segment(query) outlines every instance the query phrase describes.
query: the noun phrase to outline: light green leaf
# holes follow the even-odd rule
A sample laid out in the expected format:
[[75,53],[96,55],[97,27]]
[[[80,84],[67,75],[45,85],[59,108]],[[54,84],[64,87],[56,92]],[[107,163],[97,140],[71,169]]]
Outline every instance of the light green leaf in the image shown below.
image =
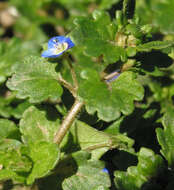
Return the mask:
[[20,151],[20,149],[10,149],[10,148],[7,150],[1,150],[0,153],[0,163],[4,169],[13,170],[11,171],[20,172],[29,172],[31,168],[31,162],[25,155],[24,157]]
[[23,182],[24,184],[26,174],[31,170],[32,166],[31,160],[29,158],[22,154],[20,147],[20,146],[15,147],[9,146],[8,149],[0,149],[0,168],[1,166],[0,173],[0,179],[3,180],[12,179],[19,182]]
[[137,1],[137,11],[138,15],[144,22],[145,23],[152,24],[152,25],[157,27],[159,31],[165,34],[174,34],[174,25],[173,21],[174,15],[174,0],[162,0],[154,1],[140,0],[142,1]]
[[29,101],[33,103],[40,102],[41,102],[49,98],[59,98],[62,94],[62,89],[57,80],[58,76],[58,75],[55,70],[56,64],[48,63],[45,59],[37,57],[31,56],[30,56],[25,59],[23,63],[19,64],[15,67],[14,68],[14,73],[11,79],[8,80],[7,85],[11,90],[13,90],[17,91],[17,97],[22,99],[27,98],[29,98]]
[[153,50],[159,50],[167,48],[172,47],[174,46],[174,42],[172,41],[152,41],[138,46],[136,47],[137,51],[143,52],[147,52]]
[[76,121],[74,125],[70,128],[70,132],[67,136],[66,138],[70,137],[71,135],[73,138],[73,144],[72,141],[68,148],[70,149],[68,150],[72,150],[71,146],[74,144],[76,147],[80,147],[81,151],[82,150],[88,151],[92,153],[92,159],[96,160],[100,158],[104,153],[110,149],[115,148],[123,149],[127,150],[131,148],[133,146],[134,142],[133,140],[121,134],[113,135],[108,135],[108,134],[101,131],[99,131],[81,121]]
[[[22,118],[20,121],[20,130],[22,134],[22,138],[24,142],[29,144],[33,142],[43,141],[52,142],[55,134],[57,132],[59,125],[59,120],[56,118],[55,120],[51,120],[52,119],[58,116],[52,111],[54,110],[45,110],[42,108],[40,108],[40,109],[33,106],[29,107],[24,113]],[[48,118],[50,115],[50,120]]]
[[82,98],[85,102],[88,113],[93,114],[96,110],[98,113],[98,117],[103,120],[107,121],[111,121],[118,118],[120,116],[120,112],[121,112],[126,115],[128,115],[133,111],[134,107],[134,100],[140,100],[143,98],[144,92],[143,87],[136,81],[134,73],[130,72],[126,72],[122,73],[119,77],[109,85],[108,87],[106,83],[102,82],[97,72],[93,71],[89,69],[81,72],[81,75],[84,80],[81,82],[79,88],[78,93],[81,99]]
[[0,119],[0,141],[4,139],[5,138],[9,138],[18,139],[20,136],[19,130],[16,126],[15,123],[9,120],[5,119]]
[[59,159],[59,150],[57,145],[52,143],[44,142],[35,142],[37,143],[33,143],[30,147],[30,151],[29,155],[33,162],[33,167],[31,172],[27,179],[27,184],[32,184],[36,178],[40,178],[45,176],[46,175],[54,168],[57,163]]
[[132,166],[127,169],[127,172],[121,171],[115,171],[115,183],[118,190],[137,190],[141,189],[143,184],[147,182],[152,178],[162,173],[165,166],[164,162],[161,156],[157,155],[155,155],[153,151],[149,149],[145,148],[141,148],[139,153],[138,154],[138,165],[136,166]]
[[0,170],[0,180],[9,180],[10,179],[21,183],[25,183],[25,177],[23,176],[18,175],[18,174],[11,170],[3,169],[4,170]]
[[162,147],[161,152],[168,162],[169,166],[173,168],[174,166],[174,111],[172,110],[170,110],[164,115],[162,119],[162,123],[164,127],[164,129],[158,128],[157,130],[156,128],[157,137],[158,141],[161,146]]
[[6,77],[10,76],[12,73],[12,66],[22,59],[27,55],[33,54],[36,55],[38,51],[39,48],[38,45],[37,45],[30,41],[23,42],[19,39],[15,38],[12,38],[8,43],[4,42],[1,41],[0,46],[0,57],[1,55],[0,64],[0,83],[5,81],[6,79]]
[[13,139],[2,139],[4,140],[0,140],[0,150],[15,149],[20,147],[21,146],[21,142],[17,140]]
[[64,190],[70,190],[68,189],[75,190],[84,190],[95,189],[99,190],[100,189],[102,190],[108,187],[110,187],[111,184],[110,183],[109,175],[101,170],[105,167],[100,164],[100,161],[94,161],[96,162],[87,161],[89,162],[84,165],[79,166],[78,170],[76,174],[64,180],[62,185],[63,189]]

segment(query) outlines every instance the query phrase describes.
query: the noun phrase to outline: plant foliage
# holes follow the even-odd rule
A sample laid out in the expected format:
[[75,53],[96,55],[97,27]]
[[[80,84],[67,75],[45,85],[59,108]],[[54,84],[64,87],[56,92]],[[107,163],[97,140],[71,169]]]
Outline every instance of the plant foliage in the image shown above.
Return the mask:
[[0,3],[0,138],[0,190],[16,190],[29,189],[46,190],[50,189],[55,190],[148,190],[152,189],[161,190],[173,190],[174,168],[174,68],[173,60],[174,56],[174,0],[163,0],[153,1],[143,0],[139,1],[131,0],[58,0],[8,0]]

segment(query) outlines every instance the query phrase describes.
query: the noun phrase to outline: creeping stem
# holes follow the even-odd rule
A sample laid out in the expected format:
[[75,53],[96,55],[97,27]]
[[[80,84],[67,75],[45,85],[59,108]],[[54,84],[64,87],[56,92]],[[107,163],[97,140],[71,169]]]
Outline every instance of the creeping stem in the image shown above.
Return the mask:
[[65,58],[67,59],[69,67],[72,77],[73,81],[73,85],[72,85],[62,78],[62,77],[60,74],[58,79],[61,84],[71,92],[75,99],[75,101],[72,107],[69,111],[67,115],[64,120],[63,120],[61,125],[58,130],[54,138],[54,142],[58,144],[60,144],[64,137],[68,131],[72,124],[75,119],[76,115],[80,112],[81,109],[84,104],[85,103],[79,100],[78,101],[77,94],[78,84],[75,71],[72,64],[68,54],[65,54]]
[[55,136],[54,141],[55,143],[60,144],[66,134],[73,122],[76,116],[79,112],[84,104],[84,103],[80,101],[77,99],[76,99],[72,107],[63,121],[58,131]]

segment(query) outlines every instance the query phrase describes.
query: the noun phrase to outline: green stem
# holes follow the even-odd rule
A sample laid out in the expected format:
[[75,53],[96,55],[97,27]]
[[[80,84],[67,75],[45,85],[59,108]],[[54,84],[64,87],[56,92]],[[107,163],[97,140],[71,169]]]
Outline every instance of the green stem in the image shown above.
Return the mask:
[[82,107],[84,104],[84,102],[82,102],[77,99],[76,99],[72,107],[63,121],[60,127],[59,128],[59,129],[55,136],[54,141],[55,143],[60,144],[67,132],[71,126],[76,117],[76,116],[80,111]]
[[76,74],[71,61],[68,53],[66,54],[65,55],[66,60],[67,58],[69,68],[70,70],[73,81],[74,87],[76,90],[78,87],[78,82],[76,76]]

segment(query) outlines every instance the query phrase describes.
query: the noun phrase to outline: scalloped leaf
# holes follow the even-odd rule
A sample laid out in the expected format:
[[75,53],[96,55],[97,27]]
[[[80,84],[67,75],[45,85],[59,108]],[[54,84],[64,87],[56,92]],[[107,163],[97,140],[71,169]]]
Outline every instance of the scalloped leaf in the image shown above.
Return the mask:
[[120,190],[126,189],[127,190],[137,190],[141,189],[143,184],[145,184],[149,180],[154,177],[163,172],[164,167],[165,169],[165,164],[161,156],[155,154],[152,150],[145,148],[141,148],[139,153],[138,154],[138,165],[136,166],[132,166],[127,169],[127,172],[121,171],[115,171],[115,179],[114,179],[117,189]]
[[59,119],[55,118],[58,116],[54,113],[54,111],[50,109],[48,110],[40,108],[40,109],[33,106],[29,107],[24,113],[22,118],[20,121],[20,131],[22,134],[22,138],[24,142],[24,143],[31,144],[34,142],[42,141],[53,142],[53,140],[54,136],[58,129],[60,123]]
[[32,184],[35,180],[35,179],[43,177],[46,175],[54,168],[58,161],[60,155],[58,146],[55,144],[47,142],[36,142],[32,144],[31,143],[29,155],[33,162],[33,167],[30,174],[27,179],[27,184]]
[[162,123],[164,127],[164,129],[158,128],[156,129],[157,137],[158,141],[161,146],[161,152],[162,154],[166,159],[167,160],[170,167],[174,168],[174,135],[174,129],[173,131],[174,125],[174,111],[172,110],[170,110],[164,115],[162,119]]
[[120,116],[120,112],[121,112],[126,115],[129,115],[134,109],[134,100],[142,100],[144,93],[143,87],[137,82],[135,78],[135,74],[131,72],[124,72],[114,81],[109,85],[108,87],[106,83],[102,82],[99,76],[95,71],[89,69],[81,72],[81,77],[84,79],[80,84],[78,92],[79,97],[83,99],[85,102],[86,108],[88,112],[88,113],[92,114],[97,111],[98,115],[99,118],[105,121],[111,121],[118,118]]
[[27,98],[29,98],[30,103],[36,103],[41,102],[48,99],[49,98],[59,98],[62,94],[63,91],[61,86],[59,85],[57,80],[58,76],[58,75],[55,70],[56,65],[46,61],[45,59],[34,56],[30,56],[25,59],[23,63],[19,64],[14,67],[14,73],[11,79],[8,80],[7,85],[11,90],[13,90],[17,91],[17,97],[22,99]]
[[101,161],[89,161],[83,165],[78,166],[78,170],[75,175],[65,179],[62,184],[63,190],[69,190],[69,189],[73,190],[77,190],[102,189],[107,189],[108,186],[109,188],[111,184],[110,182],[109,175],[106,173],[102,171],[103,167],[104,167]]
[[0,64],[0,83],[5,81],[7,77],[11,75],[12,73],[12,66],[22,59],[27,55],[31,54],[35,54],[37,53],[39,48],[38,45],[34,44],[32,43],[34,42],[28,41],[22,42],[21,40],[16,38],[12,38],[8,43],[4,42],[1,42],[0,47],[0,57],[1,55]]
[[74,43],[82,48],[84,47],[85,49],[85,53],[88,55],[96,57],[103,55],[104,57],[104,61],[108,63],[112,63],[117,61],[121,59],[121,58],[125,58],[126,54],[125,50],[121,47],[117,46],[115,39],[116,28],[115,24],[110,21],[110,17],[109,16],[106,12],[94,11],[93,14],[93,19],[90,19],[85,17],[77,18],[74,22],[76,26],[74,30],[70,33],[70,35]]

